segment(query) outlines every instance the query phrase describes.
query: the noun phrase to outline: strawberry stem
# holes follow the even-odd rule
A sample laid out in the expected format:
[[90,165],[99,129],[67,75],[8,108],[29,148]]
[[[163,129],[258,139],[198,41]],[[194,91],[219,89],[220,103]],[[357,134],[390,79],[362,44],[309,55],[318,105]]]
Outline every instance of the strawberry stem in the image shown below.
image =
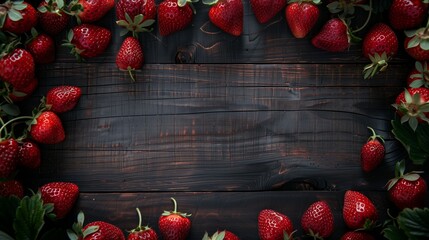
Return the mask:
[[3,124],[3,122],[1,127],[0,130],[0,134],[4,129],[6,132],[6,126],[10,124],[19,120],[30,120],[34,118],[31,116],[22,116],[14,118]]
[[172,196],[171,199],[173,201],[174,207],[173,213],[177,213],[177,202],[176,201]]
[[142,218],[141,212],[138,207],[137,209],[136,207],[136,209],[138,216],[139,220],[137,229],[141,230]]
[[367,18],[364,24],[359,28],[353,31],[352,32],[352,33],[356,33],[362,30],[366,27],[370,20],[372,13],[372,0],[369,0],[369,10]]

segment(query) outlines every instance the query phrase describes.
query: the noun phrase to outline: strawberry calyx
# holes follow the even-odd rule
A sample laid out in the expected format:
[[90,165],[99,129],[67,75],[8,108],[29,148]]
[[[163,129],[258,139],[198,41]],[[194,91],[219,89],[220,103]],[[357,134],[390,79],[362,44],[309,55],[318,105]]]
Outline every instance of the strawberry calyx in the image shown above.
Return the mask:
[[374,53],[374,55],[370,55],[368,56],[372,63],[365,66],[363,70],[364,75],[364,79],[372,78],[376,74],[379,72],[382,72],[386,70],[388,66],[388,61],[390,60],[390,56],[387,56],[386,52],[384,52],[380,55],[379,53]]
[[408,122],[411,128],[415,131],[417,128],[419,120],[420,119],[425,122],[429,123],[429,119],[424,115],[429,112],[429,102],[424,102],[421,98],[419,92],[412,95],[410,93],[406,88],[404,93],[405,101],[398,104],[391,105],[399,112],[403,114],[400,120],[402,124]]
[[321,240],[325,239],[323,237],[319,235],[320,234],[316,232],[316,233],[311,229],[307,230],[309,231],[307,235],[311,237],[315,240]]
[[99,230],[99,226],[90,226],[83,231],[82,232],[84,225],[83,227],[84,221],[84,213],[81,211],[80,211],[77,216],[77,222],[76,222],[72,225],[72,229],[67,229],[67,234],[70,240],[76,240],[85,239],[85,237],[98,231]]
[[37,8],[38,11],[42,13],[46,13],[48,12],[57,14],[58,16],[62,16],[62,13],[66,13],[67,14],[72,15],[68,10],[67,12],[66,8],[64,0],[44,0],[45,4],[42,5]]
[[368,141],[373,141],[379,139],[383,142],[381,143],[385,143],[385,141],[381,135],[376,134],[375,130],[372,128],[368,126],[367,128],[371,131],[372,135],[369,137],[367,141],[370,142]]
[[288,0],[288,4],[294,3],[296,2],[300,4],[305,2],[310,3],[314,3],[312,4],[318,5],[322,3],[322,1],[320,0]]
[[[188,3],[189,5],[192,9],[194,14],[196,14],[196,10],[194,6],[193,7],[193,3],[199,2],[199,0],[177,0],[177,4],[179,7],[183,7],[187,5]],[[215,0],[216,2],[218,1],[216,0]],[[204,0],[203,1],[204,3]]]
[[294,238],[293,239],[293,234],[296,233],[297,230],[295,230],[289,234],[284,230],[283,231],[283,240],[293,240]]
[[411,79],[412,79],[412,83],[410,85],[411,88],[415,88],[424,87],[429,88],[429,71],[426,60],[422,65],[422,62],[418,61],[416,61],[415,64],[415,68],[417,71],[417,73],[412,74],[408,77]]
[[2,28],[3,27],[6,20],[6,17],[15,22],[21,20],[23,17],[20,11],[24,10],[28,6],[22,0],[18,1],[11,1],[9,0],[4,3],[0,5],[0,28]]
[[217,231],[210,237],[206,231],[205,234],[206,235],[204,235],[202,240],[223,240],[225,237],[226,232],[225,230],[223,231]]
[[148,225],[144,226],[142,226],[142,217],[141,212],[139,208],[136,208],[136,209],[138,216],[139,220],[138,225],[137,227],[129,231],[130,234],[141,232],[144,232],[151,229]]
[[177,215],[181,216],[186,218],[191,216],[191,214],[178,212],[177,209],[177,203],[175,199],[171,197],[170,199],[173,201],[174,206],[174,210],[172,211],[168,211],[164,210],[164,213],[163,211],[162,216]]
[[389,190],[395,186],[397,182],[401,179],[404,179],[411,182],[417,181],[420,177],[420,174],[423,172],[418,171],[414,171],[407,173],[405,173],[405,161],[403,160],[398,162],[397,162],[395,166],[395,178],[390,179],[386,184],[387,190]]
[[413,48],[418,46],[422,49],[425,50],[429,50],[429,21],[428,21],[427,25],[428,26],[413,30],[408,30],[404,31],[405,35],[410,39],[406,47],[408,49]]
[[137,33],[142,32],[150,32],[154,29],[152,28],[148,28],[156,21],[153,19],[145,19],[143,14],[140,14],[136,15],[132,20],[128,13],[125,13],[125,20],[120,20],[116,21],[116,24],[124,28],[124,29],[121,30],[120,35],[123,36],[127,34],[128,32],[132,32],[133,37],[138,38]]
[[67,37],[64,41],[63,39],[64,43],[61,45],[70,48],[70,53],[75,56],[77,60],[81,62],[81,61],[85,60],[79,55],[85,50],[77,48],[75,44],[72,43],[74,37],[74,33],[72,29],[67,33]]
[[76,20],[78,24],[80,24],[82,23],[80,18],[79,15],[80,14],[84,11],[84,6],[78,2],[80,1],[78,0],[72,0],[68,5],[66,8],[67,9],[67,13],[72,16],[76,17]]

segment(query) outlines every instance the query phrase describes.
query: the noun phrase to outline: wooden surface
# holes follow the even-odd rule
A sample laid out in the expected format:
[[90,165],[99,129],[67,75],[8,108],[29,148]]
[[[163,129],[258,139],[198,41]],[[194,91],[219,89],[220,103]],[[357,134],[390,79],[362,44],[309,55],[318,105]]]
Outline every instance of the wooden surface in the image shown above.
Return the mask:
[[[65,84],[80,86],[83,94],[77,107],[72,111],[61,115],[67,135],[64,143],[42,147],[43,161],[39,172],[28,172],[27,184],[36,186],[53,181],[71,181],[79,186],[81,194],[70,220],[74,219],[76,212],[84,209],[88,220],[104,220],[115,224],[125,231],[134,228],[137,223],[135,207],[143,209],[144,221],[157,230],[157,220],[162,211],[172,209],[170,197],[175,197],[179,203],[179,210],[192,214],[193,225],[189,240],[201,239],[205,231],[213,232],[217,229],[229,229],[245,240],[257,239],[257,215],[263,208],[271,208],[290,216],[300,236],[300,216],[312,202],[323,199],[328,201],[334,212],[337,227],[333,239],[338,239],[345,230],[341,214],[344,192],[349,189],[363,191],[375,202],[382,218],[389,206],[383,186],[393,175],[393,164],[407,156],[402,147],[392,136],[390,121],[395,113],[390,105],[405,86],[405,79],[413,64],[403,51],[394,59],[388,71],[368,81],[362,78],[362,68],[368,61],[361,56],[359,44],[344,53],[329,53],[316,49],[310,44],[310,40],[328,17],[326,10],[316,29],[305,39],[293,39],[281,13],[267,25],[257,24],[247,0],[245,2],[245,27],[243,36],[235,38],[222,33],[208,22],[208,7],[197,4],[197,14],[192,27],[163,39],[156,30],[141,37],[147,63],[132,84],[126,74],[117,70],[114,60],[122,40],[112,10],[99,24],[111,28],[113,32],[112,43],[104,55],[79,64],[62,47],[57,54],[57,63],[47,66],[39,66],[37,73],[40,85],[35,95],[22,107],[29,111],[51,87]],[[372,126],[386,141],[387,156],[381,167],[371,174],[364,174],[360,167],[360,148],[370,134],[366,126]]]

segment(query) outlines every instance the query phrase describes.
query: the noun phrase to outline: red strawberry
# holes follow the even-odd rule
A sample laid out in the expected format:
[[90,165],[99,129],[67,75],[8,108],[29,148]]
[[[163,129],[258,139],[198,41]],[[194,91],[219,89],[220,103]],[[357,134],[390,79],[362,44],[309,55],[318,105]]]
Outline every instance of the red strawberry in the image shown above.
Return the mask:
[[408,76],[407,83],[408,87],[412,88],[416,88],[423,87],[429,88],[429,71],[427,62],[422,62],[416,61],[415,64],[415,68],[410,72]]
[[288,217],[280,213],[270,209],[264,209],[259,213],[258,220],[258,228],[259,236],[261,240],[278,240],[289,239],[293,233],[294,230],[292,222]]
[[428,10],[428,4],[423,2],[422,0],[393,0],[393,1],[390,7],[389,14],[390,25],[397,30],[402,30],[411,29],[419,27],[426,18]]
[[190,4],[187,0],[184,6],[179,6],[178,0],[165,0],[159,4],[158,9],[158,24],[159,32],[161,36],[166,36],[184,29],[191,24],[193,17],[194,12]]
[[13,88],[12,90],[13,91],[9,93],[9,97],[13,102],[17,102],[22,101],[28,98],[34,92],[38,85],[38,81],[35,77],[28,85],[21,89],[17,88]]
[[303,230],[315,239],[322,239],[327,238],[332,235],[334,228],[334,218],[331,210],[328,204],[324,201],[317,201],[309,206],[309,207],[304,213],[301,219],[301,225]]
[[[151,29],[146,29],[154,23],[156,16],[156,5],[154,0],[119,0],[116,6],[116,10],[117,24],[125,28],[133,33],[133,36],[137,38],[137,32],[147,32]],[[126,33],[124,30],[120,35],[125,35]]]
[[33,6],[24,1],[11,1],[9,0],[4,3],[0,5],[0,29],[16,34],[21,34],[30,31],[30,29],[36,26],[37,22],[37,12]]
[[[364,172],[369,172],[373,171],[376,167],[378,167],[383,160],[385,156],[385,148],[383,144],[384,140],[381,136],[376,134],[374,130],[370,127],[367,128],[371,130],[372,134],[368,139],[366,143],[362,146],[361,151],[361,166]],[[381,142],[378,140],[380,138]]]
[[70,20],[70,15],[66,12],[64,4],[64,0],[44,0],[39,4],[38,9],[39,13],[38,14],[39,24],[43,31],[52,36],[56,36],[64,30],[65,30]]
[[18,160],[18,156],[19,146],[16,140],[12,138],[8,138],[10,139],[0,140],[0,178],[8,178],[16,169],[17,164]]
[[84,215],[81,211],[77,216],[78,221],[73,224],[72,230],[68,230],[67,233],[70,240],[125,240],[125,237],[121,229],[109,223],[102,221],[98,221],[92,222],[83,227],[84,221]]
[[225,32],[230,34],[234,36],[241,36],[243,29],[243,5],[242,0],[214,0],[206,4],[210,5],[214,5],[209,9],[209,18],[212,23],[219,28]]
[[55,113],[50,111],[40,113],[35,119],[30,127],[30,133],[33,139],[38,142],[44,144],[55,144],[61,142],[65,139],[65,133],[60,119]]
[[142,217],[139,208],[136,208],[138,215],[139,219],[139,223],[137,227],[135,229],[131,230],[127,238],[127,240],[157,240],[158,238],[157,234],[153,229],[148,226],[142,226]]
[[429,32],[428,32],[423,28],[424,29],[419,29],[415,31],[406,31],[406,37],[404,42],[404,46],[405,50],[409,56],[418,61],[428,61],[429,59],[429,48],[427,47],[427,43],[429,43]]
[[363,41],[363,47],[362,51],[364,56],[370,59],[372,63],[364,67],[364,78],[370,78],[380,71],[384,71],[388,66],[388,62],[391,58],[397,54],[398,50],[398,40],[393,30],[387,25],[383,23],[378,23],[372,27],[366,35]]
[[[286,8],[285,12],[285,16],[289,27],[292,33],[295,38],[304,38],[312,29],[317,22],[320,15],[320,12],[316,4],[320,3],[320,0],[303,1],[301,0],[292,0]],[[333,28],[333,26],[330,27]]]
[[61,219],[65,217],[69,213],[73,207],[79,195],[79,189],[77,185],[73,183],[65,182],[52,182],[44,185],[39,189],[44,204],[50,203],[54,205],[54,209],[53,211],[57,219]]
[[251,7],[255,16],[259,23],[264,24],[262,23],[266,23],[269,21],[276,15],[286,6],[287,2],[287,0],[250,0]]
[[371,235],[368,233],[364,232],[352,231],[348,231],[350,232],[346,232],[341,238],[341,240],[375,240],[375,238]]
[[81,88],[74,86],[58,86],[50,89],[46,96],[46,103],[49,107],[50,111],[57,113],[61,113],[69,111],[73,109],[77,104],[81,96]]
[[31,40],[26,44],[26,48],[32,55],[35,62],[35,63],[40,64],[46,64],[54,62],[55,58],[55,44],[53,39],[49,35],[41,33],[42,34],[38,34],[37,31],[32,29],[32,32],[31,30],[33,36]]
[[350,45],[350,39],[348,27],[343,20],[337,18],[333,18],[326,23],[322,28],[320,32],[314,37],[313,37],[311,42],[313,46],[320,49],[331,52],[342,52],[348,49]]
[[359,192],[348,190],[345,194],[344,199],[343,214],[343,218],[347,226],[352,229],[369,228],[378,218],[377,210],[371,200],[361,193]]
[[72,48],[71,53],[75,55],[78,59],[81,58],[90,58],[95,57],[101,55],[105,51],[109,44],[111,39],[111,33],[109,29],[90,24],[83,24],[74,27],[68,34],[67,38],[67,42],[63,45]]
[[29,52],[25,50],[20,48],[16,48],[9,53],[5,55],[0,54],[0,80],[10,83],[13,87],[21,89],[26,87],[30,82],[34,80],[35,72],[35,67],[34,60],[32,56]]
[[419,122],[429,122],[429,111],[428,107],[429,97],[429,89],[421,87],[419,88],[408,88],[406,89],[398,95],[393,105],[396,109],[399,116],[401,116],[401,122],[403,123],[408,121],[409,125],[414,130],[416,130]]
[[163,239],[174,240],[185,240],[189,233],[191,226],[191,222],[189,218],[190,214],[185,213],[177,212],[177,204],[175,199],[171,198],[174,204],[174,211],[164,211],[164,212],[159,219],[158,223],[160,232],[163,238]]
[[73,0],[69,5],[71,12],[74,12],[79,22],[87,23],[91,23],[99,20],[106,15],[106,13],[110,11],[115,5],[115,0]]
[[229,231],[225,230],[223,231],[218,231],[214,233],[210,238],[207,232],[206,232],[202,240],[239,240],[239,239],[236,235]]
[[395,205],[395,206],[401,210],[405,208],[419,208],[424,207],[425,201],[425,197],[427,194],[427,185],[424,179],[416,172],[411,172],[404,175],[405,169],[405,161],[400,161],[396,165],[395,173],[396,177],[390,180],[387,184],[389,198]]
[[19,198],[23,198],[24,196],[24,188],[21,182],[20,182],[16,180],[8,180],[4,181],[0,181],[0,196],[4,197],[15,196]]
[[41,154],[39,146],[35,143],[29,140],[24,140],[19,146],[18,159],[18,163],[20,166],[32,169],[35,169],[39,167],[41,163]]
[[116,59],[116,64],[119,69],[123,71],[128,71],[129,74],[132,80],[135,82],[134,71],[142,68],[144,61],[144,54],[139,42],[137,38],[131,37],[127,37],[122,44],[117,54]]

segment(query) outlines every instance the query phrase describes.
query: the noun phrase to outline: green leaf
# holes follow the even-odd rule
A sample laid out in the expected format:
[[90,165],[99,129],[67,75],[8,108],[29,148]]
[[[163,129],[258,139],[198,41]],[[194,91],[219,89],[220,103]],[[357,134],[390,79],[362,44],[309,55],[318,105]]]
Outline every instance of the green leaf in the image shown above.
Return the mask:
[[17,209],[20,203],[20,199],[16,197],[0,197],[0,230],[10,235],[14,236],[13,222],[15,218],[16,213],[16,209]]
[[428,153],[429,153],[429,148],[428,150],[429,142],[429,125],[427,124],[420,124],[420,125],[417,131],[416,132],[416,136],[418,144],[422,149]]
[[418,72],[421,73],[424,71],[422,63],[420,61],[416,61],[415,63],[415,67]]
[[382,233],[385,238],[391,240],[402,240],[407,239],[407,237],[403,231],[394,225],[392,224],[390,225],[387,226],[387,227],[383,229]]
[[5,240],[14,240],[11,236],[6,233],[2,231],[0,231],[0,239]]
[[1,105],[0,108],[2,110],[7,114],[11,116],[19,116],[20,114],[20,110],[18,106],[14,104],[3,104],[5,105]]
[[8,17],[13,21],[18,21],[22,19],[23,18],[21,13],[13,9],[9,9],[8,13]]
[[429,208],[420,209],[418,208],[410,209],[406,208],[399,215],[397,220],[399,226],[405,233],[408,237],[408,239],[416,240],[425,239],[429,236]]
[[45,213],[43,205],[43,201],[40,199],[40,195],[36,194],[30,197],[27,196],[22,199],[20,205],[16,211],[16,217],[13,223],[16,235],[16,240],[36,240],[44,224],[44,217]]

